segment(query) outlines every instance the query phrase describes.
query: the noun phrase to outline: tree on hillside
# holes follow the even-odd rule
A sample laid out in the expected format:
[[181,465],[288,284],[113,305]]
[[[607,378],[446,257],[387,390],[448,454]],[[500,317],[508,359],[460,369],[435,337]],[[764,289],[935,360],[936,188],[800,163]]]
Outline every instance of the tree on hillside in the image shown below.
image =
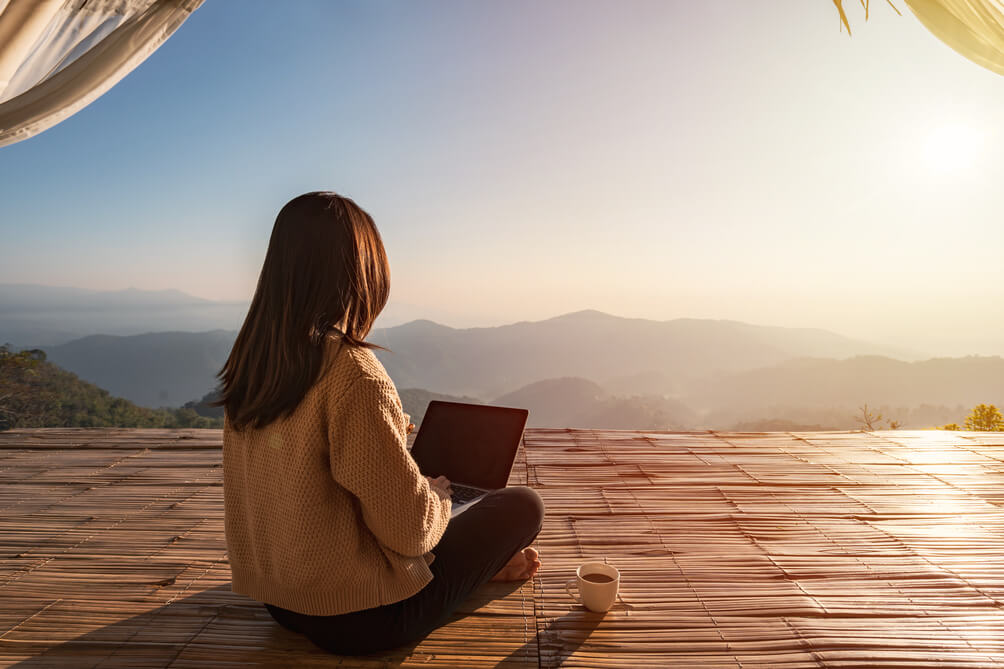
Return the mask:
[[994,405],[988,405],[980,403],[976,406],[965,420],[965,426],[967,430],[980,431],[989,431],[993,432],[1004,431],[1004,417],[1002,417],[1001,411]]
[[156,427],[175,428],[186,427],[215,428],[222,427],[222,418],[202,416],[190,408],[158,410],[137,406],[125,399],[112,396],[108,391],[81,380],[75,375],[47,361],[44,351],[31,350],[14,353],[9,344],[0,346],[0,429],[50,427]]
[[976,406],[966,418],[963,427],[954,422],[937,427],[941,430],[956,431],[964,430],[996,432],[1004,432],[1004,418],[998,408],[994,405],[989,405],[981,403]]
[[884,419],[886,422],[886,429],[895,430],[901,427],[900,421],[885,419],[881,413],[876,414],[871,411],[866,403],[859,408],[859,415],[855,418],[861,425],[862,431],[871,431],[879,429],[883,429],[881,424]]
[[222,399],[222,388],[218,386],[206,394],[201,399],[190,401],[185,403],[182,408],[191,410],[196,414],[203,417],[223,419],[224,415],[224,406],[216,404]]
[[46,359],[45,352],[36,349],[13,353],[10,344],[0,345],[0,430],[7,429],[23,424],[44,422],[48,417],[55,398],[53,393],[48,390],[39,391],[33,386],[39,372],[39,367]]

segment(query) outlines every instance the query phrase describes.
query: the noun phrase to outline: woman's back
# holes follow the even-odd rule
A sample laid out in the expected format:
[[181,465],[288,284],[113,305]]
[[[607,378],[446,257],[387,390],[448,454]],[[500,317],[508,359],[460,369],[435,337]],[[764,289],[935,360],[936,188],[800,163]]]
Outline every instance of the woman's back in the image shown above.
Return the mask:
[[225,526],[235,592],[309,615],[333,615],[401,600],[417,592],[431,580],[431,552],[449,522],[449,501],[433,493],[405,448],[406,420],[394,387],[382,365],[370,350],[340,343],[334,334],[324,338],[325,357],[321,375],[292,413],[258,429],[236,430],[225,420],[224,459]]
[[449,480],[424,478],[406,448],[407,424],[396,389],[365,339],[388,299],[390,271],[382,240],[371,217],[351,200],[330,192],[311,192],[294,198],[279,210],[255,293],[231,352],[220,374],[224,410],[224,472],[225,526],[234,591],[258,599],[281,625],[304,634],[320,647],[340,653],[368,652],[409,642],[446,621],[462,600],[488,579],[520,580],[532,577],[541,564],[530,544],[540,529],[544,509],[538,494],[526,487],[511,487],[491,492],[475,507],[450,522]]

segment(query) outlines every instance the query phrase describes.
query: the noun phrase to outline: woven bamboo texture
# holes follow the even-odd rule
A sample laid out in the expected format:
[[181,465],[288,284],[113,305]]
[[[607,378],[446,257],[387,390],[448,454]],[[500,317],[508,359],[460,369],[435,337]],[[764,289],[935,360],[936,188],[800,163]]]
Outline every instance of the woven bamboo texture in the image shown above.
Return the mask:
[[[529,484],[541,492],[549,512],[538,545],[544,565],[535,596],[540,666],[595,667],[1004,667],[1004,436],[925,432],[765,434],[680,434],[553,430],[535,430],[527,441]],[[571,605],[563,583],[581,561],[604,558],[621,571],[621,601],[605,615],[589,614]]]
[[[532,582],[517,588],[495,584],[480,589],[450,622],[413,647],[360,659],[335,657],[312,645],[306,638],[281,628],[259,603],[231,592],[223,522],[222,435],[220,430],[44,429],[0,432],[0,667],[83,669],[87,668],[338,667],[537,667]],[[525,471],[519,462],[511,481],[525,483]]]
[[[258,603],[230,592],[223,520],[219,430],[53,430],[0,432],[0,666],[33,667],[389,666],[468,667],[496,666],[591,667],[1004,667],[1004,435],[933,432],[754,434],[528,430],[511,482],[529,484],[542,494],[549,511],[537,545],[545,565],[533,582],[520,587],[486,586],[448,624],[411,648],[367,658],[335,658],[278,626]],[[621,600],[605,615],[586,612],[565,593],[565,584],[581,561],[604,558],[622,571]]]

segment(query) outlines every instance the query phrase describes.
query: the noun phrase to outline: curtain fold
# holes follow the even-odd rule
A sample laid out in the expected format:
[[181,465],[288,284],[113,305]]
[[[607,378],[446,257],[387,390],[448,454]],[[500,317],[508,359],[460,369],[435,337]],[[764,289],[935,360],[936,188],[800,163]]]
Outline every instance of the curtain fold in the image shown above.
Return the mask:
[[[0,146],[14,143],[46,130],[91,103],[144,61],[202,4],[203,0],[0,0]],[[965,58],[1004,76],[1004,0],[903,0],[912,12],[930,32]],[[833,0],[839,9],[843,0]]]
[[958,53],[972,61],[996,73],[1004,75],[1004,0],[904,0],[910,10],[930,32]]
[[15,143],[46,130],[91,103],[144,61],[201,5],[203,0],[0,0],[0,146]]

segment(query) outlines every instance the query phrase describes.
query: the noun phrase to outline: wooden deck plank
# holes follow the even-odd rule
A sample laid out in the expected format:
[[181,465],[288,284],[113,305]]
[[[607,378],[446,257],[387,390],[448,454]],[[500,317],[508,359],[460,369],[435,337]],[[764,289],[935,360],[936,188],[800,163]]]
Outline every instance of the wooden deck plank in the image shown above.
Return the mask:
[[[219,430],[105,430],[57,429],[0,432],[0,666],[34,667],[377,666],[476,667],[502,666],[587,667],[1004,667],[1004,435],[928,432],[735,434],[529,429],[510,481],[534,486],[544,498],[548,514],[537,545],[545,565],[534,581],[515,588],[491,584],[471,598],[452,622],[413,647],[368,658],[337,658],[279,627],[259,604],[231,592],[224,535]],[[578,563],[600,557],[622,570],[621,599],[606,615],[590,613],[573,602],[564,587]]]
[[[1004,439],[945,433],[664,434],[597,431],[537,430],[527,437],[529,480],[543,495],[549,512],[538,544],[544,566],[537,579],[541,666],[791,666],[1004,666],[1004,592],[1000,589],[1004,558],[1004,512],[999,495],[1004,483]],[[603,617],[583,612],[565,592],[564,583],[582,560],[603,558],[622,571],[621,601]]]
[[[52,430],[0,432],[0,635],[0,666],[35,667],[104,667],[308,666],[538,667],[531,582],[517,588],[490,583],[464,604],[455,619],[414,647],[366,658],[336,658],[277,625],[260,604],[231,592],[223,523],[221,432],[217,430]],[[525,483],[525,466],[519,461],[510,480]]]

